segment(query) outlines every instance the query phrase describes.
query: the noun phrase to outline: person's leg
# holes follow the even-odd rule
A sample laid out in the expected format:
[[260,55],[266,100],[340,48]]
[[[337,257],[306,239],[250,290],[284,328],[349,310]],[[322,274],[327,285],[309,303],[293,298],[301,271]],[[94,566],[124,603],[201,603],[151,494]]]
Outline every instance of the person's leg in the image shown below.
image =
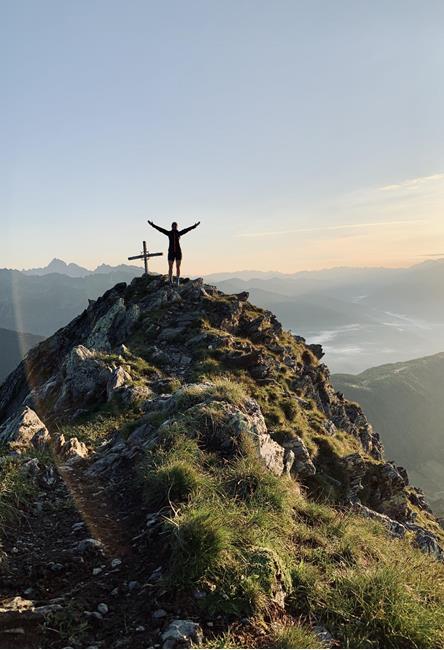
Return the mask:
[[176,269],[177,283],[179,286],[180,281],[181,265],[181,258],[177,258],[176,261]]
[[173,270],[174,260],[170,259],[168,261],[169,268],[168,272],[169,280],[170,284],[172,284],[172,280]]

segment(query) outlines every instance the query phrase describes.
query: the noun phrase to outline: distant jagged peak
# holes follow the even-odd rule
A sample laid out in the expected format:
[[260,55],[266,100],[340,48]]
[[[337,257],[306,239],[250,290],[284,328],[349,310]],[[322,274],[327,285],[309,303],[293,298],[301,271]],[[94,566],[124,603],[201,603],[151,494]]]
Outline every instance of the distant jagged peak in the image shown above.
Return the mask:
[[136,266],[125,265],[125,264],[113,266],[102,263],[93,270],[88,269],[73,262],[68,263],[59,258],[55,257],[51,261],[47,266],[28,269],[23,269],[22,273],[26,275],[37,276],[49,275],[54,273],[68,276],[74,278],[82,278],[96,274],[101,274],[124,271],[133,272],[139,272],[140,268]]
[[84,277],[91,274],[91,271],[75,263],[67,263],[63,260],[56,257],[55,256],[47,266],[28,269],[24,269],[23,273],[27,275],[45,275],[53,273],[56,273],[73,277]]

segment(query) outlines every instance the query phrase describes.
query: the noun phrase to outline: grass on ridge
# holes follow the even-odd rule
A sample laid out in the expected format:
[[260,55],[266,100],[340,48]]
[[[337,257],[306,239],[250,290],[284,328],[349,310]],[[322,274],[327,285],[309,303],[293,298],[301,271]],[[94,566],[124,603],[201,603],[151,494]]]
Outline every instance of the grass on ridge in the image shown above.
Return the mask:
[[[444,568],[405,541],[391,539],[380,524],[306,498],[293,480],[272,475],[255,456],[254,448],[244,440],[231,455],[220,457],[218,450],[206,446],[205,419],[199,411],[210,406],[202,402],[201,388],[186,395],[187,404],[194,406],[184,414],[179,412],[169,427],[162,430],[159,448],[151,451],[140,470],[146,505],[154,509],[170,504],[170,513],[163,526],[162,545],[168,544],[170,561],[166,584],[169,589],[191,592],[198,588],[208,594],[199,605],[210,615],[263,616],[279,603],[296,622],[301,620],[322,622],[343,647],[442,647],[444,643]],[[276,647],[322,647],[309,629],[296,625],[276,636]],[[224,398],[224,386],[220,382],[217,388],[203,391],[211,400]],[[223,419],[214,419],[213,426],[224,427]]]

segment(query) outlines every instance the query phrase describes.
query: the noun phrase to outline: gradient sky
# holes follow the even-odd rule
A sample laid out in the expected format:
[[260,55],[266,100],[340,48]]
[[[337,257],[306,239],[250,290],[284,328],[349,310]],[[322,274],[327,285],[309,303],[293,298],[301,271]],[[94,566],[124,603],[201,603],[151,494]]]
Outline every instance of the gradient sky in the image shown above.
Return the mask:
[[[1,223],[0,266],[18,268],[44,265],[55,256],[91,267],[101,262],[117,264],[139,251],[141,239],[146,238],[151,249],[166,250],[166,238],[148,228],[146,218],[167,226],[174,218],[182,227],[201,219],[201,228],[184,238],[184,271],[195,274],[250,268],[288,272],[340,265],[404,265],[444,253],[444,37],[444,2],[440,0],[274,0],[130,1],[103,0],[0,0],[0,217]],[[166,261],[157,258],[151,268],[162,270]]]

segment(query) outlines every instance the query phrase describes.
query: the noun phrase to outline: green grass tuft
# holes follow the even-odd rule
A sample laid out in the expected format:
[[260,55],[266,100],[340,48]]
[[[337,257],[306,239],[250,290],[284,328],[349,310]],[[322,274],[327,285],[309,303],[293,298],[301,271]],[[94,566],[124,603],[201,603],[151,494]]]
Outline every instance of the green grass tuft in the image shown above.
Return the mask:
[[270,640],[269,645],[270,648],[288,648],[292,649],[319,648],[324,648],[325,646],[314,632],[306,625],[299,623],[301,624],[288,625],[284,625],[277,629]]

